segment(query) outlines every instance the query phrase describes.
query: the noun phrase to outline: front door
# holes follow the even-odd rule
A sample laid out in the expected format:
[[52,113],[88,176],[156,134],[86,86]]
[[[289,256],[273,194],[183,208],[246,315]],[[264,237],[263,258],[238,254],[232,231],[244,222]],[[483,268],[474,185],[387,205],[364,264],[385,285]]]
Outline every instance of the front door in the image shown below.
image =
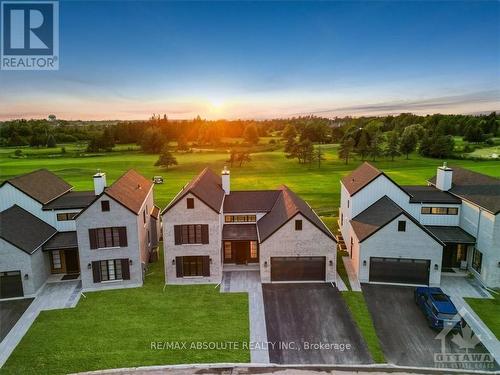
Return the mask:
[[65,250],[66,273],[79,273],[80,271],[79,267],[78,250],[74,249],[75,250]]
[[241,242],[233,242],[233,246],[235,247],[235,252],[236,252],[235,256],[236,260],[236,264],[247,264],[248,260],[249,244],[249,242],[243,241]]

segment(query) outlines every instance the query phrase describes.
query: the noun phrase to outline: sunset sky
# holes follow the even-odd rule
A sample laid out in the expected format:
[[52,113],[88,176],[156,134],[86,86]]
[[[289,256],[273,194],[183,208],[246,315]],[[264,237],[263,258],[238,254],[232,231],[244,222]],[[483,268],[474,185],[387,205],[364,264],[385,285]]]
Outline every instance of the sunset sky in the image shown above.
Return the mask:
[[144,119],[155,113],[166,113],[169,118],[191,118],[197,115],[210,119],[223,118],[269,118],[313,114],[330,117],[348,115],[358,116],[406,112],[425,113],[473,113],[500,109],[500,3],[496,1],[388,2],[195,2],[125,1],[89,2],[61,1],[60,6],[60,70],[49,72],[0,71],[0,119],[46,117],[51,112],[64,119]]

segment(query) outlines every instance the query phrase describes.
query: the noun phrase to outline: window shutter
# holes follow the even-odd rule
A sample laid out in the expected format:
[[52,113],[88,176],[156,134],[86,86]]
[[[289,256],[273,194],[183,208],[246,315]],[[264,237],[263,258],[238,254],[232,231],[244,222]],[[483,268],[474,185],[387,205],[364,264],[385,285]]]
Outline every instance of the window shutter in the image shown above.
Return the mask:
[[202,225],[201,228],[202,244],[209,244],[209,235],[208,230],[209,226],[207,225]]
[[203,276],[210,276],[210,257],[208,256],[203,256],[202,264],[203,264],[202,268]]
[[174,237],[175,245],[179,245],[182,244],[182,230],[181,225],[175,225],[174,228]]
[[92,262],[93,280],[94,283],[98,283],[101,282],[100,266],[100,262],[99,261],[95,261],[93,262]]
[[130,280],[130,270],[129,259],[121,259],[122,277],[123,280]]
[[126,247],[128,246],[127,233],[126,227],[120,227],[118,228],[119,232],[119,246],[122,247]]
[[175,258],[176,264],[176,276],[179,277],[183,277],[183,264],[182,266],[183,257],[177,257]]
[[97,243],[97,233],[96,229],[89,229],[89,236],[90,248],[92,249],[96,249],[98,248]]

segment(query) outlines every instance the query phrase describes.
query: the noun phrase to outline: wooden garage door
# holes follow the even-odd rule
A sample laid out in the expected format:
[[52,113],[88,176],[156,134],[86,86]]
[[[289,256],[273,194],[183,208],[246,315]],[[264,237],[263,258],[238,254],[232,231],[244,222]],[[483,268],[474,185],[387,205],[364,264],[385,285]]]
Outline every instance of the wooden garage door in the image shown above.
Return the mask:
[[325,281],[325,271],[326,257],[271,257],[271,281]]
[[23,296],[23,289],[21,275],[21,271],[10,271],[8,272],[0,272],[0,298],[5,298],[18,297]]
[[398,283],[407,284],[429,285],[430,260],[409,259],[393,258],[386,258],[372,257],[370,260],[370,265],[369,282],[376,282]]

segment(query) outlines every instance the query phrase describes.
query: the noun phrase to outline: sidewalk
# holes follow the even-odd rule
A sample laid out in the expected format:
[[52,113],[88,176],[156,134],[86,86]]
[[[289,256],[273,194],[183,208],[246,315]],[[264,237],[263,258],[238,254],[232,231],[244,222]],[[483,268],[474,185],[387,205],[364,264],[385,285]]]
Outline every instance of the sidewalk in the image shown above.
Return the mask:
[[348,275],[349,281],[351,288],[352,291],[361,291],[361,286],[357,277],[353,266],[352,261],[349,257],[342,257],[346,271]]
[[[233,271],[229,272],[224,272],[223,281],[221,285],[221,292],[247,292],[249,300],[249,316],[250,342],[254,344],[261,344],[261,347],[264,347],[267,342],[267,332],[265,315],[263,297],[259,271]],[[270,363],[269,354],[267,348],[256,348],[250,351],[252,363]]]
[[4,365],[10,355],[29,329],[41,311],[46,310],[59,309],[69,307],[74,307],[78,301],[80,295],[81,283],[79,280],[54,283],[47,283],[36,297],[35,299],[3,340],[0,344],[0,368]]

